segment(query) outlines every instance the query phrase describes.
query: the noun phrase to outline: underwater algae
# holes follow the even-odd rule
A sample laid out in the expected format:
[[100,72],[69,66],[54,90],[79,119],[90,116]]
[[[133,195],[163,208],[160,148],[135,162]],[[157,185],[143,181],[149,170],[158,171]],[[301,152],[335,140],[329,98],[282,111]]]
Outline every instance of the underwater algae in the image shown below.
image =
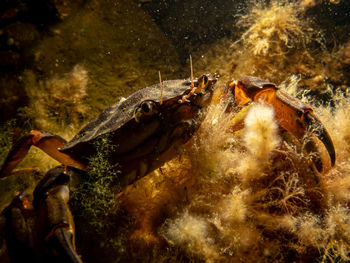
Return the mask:
[[[273,111],[268,105],[258,103],[250,109],[241,130],[227,133],[238,109],[229,114],[223,113],[228,101],[224,100],[210,110],[204,123],[194,138],[180,152],[178,157],[150,175],[128,187],[116,197],[120,219],[104,213],[102,222],[116,225],[108,230],[108,241],[99,235],[78,235],[78,250],[86,262],[270,262],[336,262],[349,260],[349,190],[350,186],[349,167],[349,122],[350,104],[346,96],[349,84],[348,63],[348,43],[338,43],[332,48],[328,48],[321,30],[305,13],[318,5],[320,1],[312,1],[315,5],[308,9],[297,1],[254,2],[239,16],[236,28],[240,39],[220,38],[214,43],[205,43],[193,53],[195,74],[217,71],[222,75],[221,83],[243,75],[255,75],[275,82],[292,95],[310,103],[331,134],[337,152],[337,166],[328,171],[315,175],[303,150],[304,142],[298,142],[287,134],[281,134],[277,128]],[[53,34],[36,46],[35,66],[23,74],[30,99],[29,108],[35,111],[34,120],[36,128],[48,129],[69,139],[84,122],[105,106],[116,101],[119,96],[157,82],[158,70],[169,72],[167,66],[178,68],[177,59],[165,62],[170,56],[163,54],[170,44],[163,35],[159,41],[160,30],[155,29],[154,40],[164,47],[163,51],[151,56],[149,63],[139,62],[149,50],[143,45],[130,48],[128,43],[135,43],[139,33],[133,35],[125,34],[127,38],[123,44],[115,44],[115,39],[124,34],[107,24],[116,24],[107,11],[114,1],[107,1],[107,7],[96,1],[92,1],[77,16],[67,17],[53,29]],[[26,167],[38,166],[44,171],[57,163],[43,161],[43,156],[35,150],[22,165]],[[316,96],[327,93],[333,103],[332,107],[309,96],[311,90]],[[78,233],[90,228],[85,221],[77,218]],[[70,29],[75,20],[83,21],[81,30],[77,33]],[[101,43],[95,47],[93,42],[95,31],[100,31]],[[105,32],[98,26],[100,17],[104,17]],[[66,49],[61,49],[67,39],[72,44]],[[106,50],[119,53],[117,57],[104,53]],[[180,78],[175,68],[171,78]],[[325,154],[326,170],[330,168]],[[58,60],[52,63],[51,58],[56,56]],[[33,86],[41,91],[35,94]],[[135,55],[135,50],[140,50],[139,55]],[[105,40],[107,34],[112,40]]]
[[[199,51],[194,62],[195,68],[200,72],[217,70],[225,80],[229,77],[236,78],[243,74],[256,75],[281,83],[281,88],[311,104],[326,126],[331,127],[330,132],[336,146],[337,166],[330,171],[317,175],[321,182],[316,183],[314,175],[302,150],[304,146],[285,134],[276,135],[272,124],[265,128],[261,128],[260,117],[256,118],[255,129],[248,131],[246,127],[239,135],[222,133],[229,128],[221,125],[229,123],[220,107],[208,113],[207,120],[183,154],[180,164],[175,159],[163,167],[165,185],[168,178],[176,178],[176,165],[179,165],[180,175],[179,186],[186,179],[186,170],[192,182],[185,184],[185,198],[188,203],[174,210],[168,209],[169,215],[160,228],[160,234],[171,246],[173,253],[178,256],[178,251],[184,251],[186,260],[213,262],[305,262],[312,261],[335,262],[348,260],[349,244],[346,232],[349,227],[348,190],[348,149],[348,125],[349,103],[343,92],[347,90],[349,75],[344,65],[344,57],[337,54],[347,51],[339,44],[330,52],[319,28],[310,20],[304,17],[305,8],[297,2],[283,2],[271,1],[271,4],[252,5],[252,11],[241,18],[248,30],[244,31],[240,40],[233,43],[228,39],[221,39],[217,43],[203,45],[205,51]],[[150,203],[142,199],[137,190],[127,189],[125,195],[129,192],[133,205],[125,209],[137,210],[137,201],[151,218],[153,208],[159,203],[164,213],[162,196],[169,196],[169,188],[160,185],[148,194]],[[184,199],[177,196],[179,190],[175,188],[174,195],[169,199],[172,204]],[[320,95],[321,101],[306,95],[314,89],[316,96]],[[145,231],[144,236],[148,236],[150,229],[142,225],[137,232]],[[255,46],[255,39],[260,39],[267,49],[261,49],[264,45]],[[137,211],[132,213],[141,224],[148,219],[138,218]],[[147,192],[153,189],[141,180],[137,186],[144,184]],[[270,123],[274,123],[273,116],[266,114],[271,119]],[[261,132],[270,130],[269,136]],[[155,210],[152,215],[160,215]],[[228,150],[227,145],[235,146]],[[327,100],[322,99],[325,92]],[[248,136],[250,132],[256,136]],[[230,205],[230,199],[235,208]]]
[[[253,75],[276,82],[281,82],[294,74],[301,76],[306,89],[323,89],[329,82],[337,86],[341,83],[348,83],[349,77],[343,63],[344,59],[343,55],[346,49],[342,47],[344,43],[338,43],[332,34],[324,28],[320,28],[318,19],[324,19],[312,17],[299,1],[272,1],[268,3],[261,1],[251,1],[247,8],[248,12],[237,14],[237,25],[242,31],[236,42],[226,38],[219,39],[217,44],[203,45],[203,54],[199,54],[195,66],[206,71],[214,70],[227,78],[237,78],[243,75]],[[347,30],[345,26],[344,38],[347,39]],[[322,9],[317,4],[315,8]]]

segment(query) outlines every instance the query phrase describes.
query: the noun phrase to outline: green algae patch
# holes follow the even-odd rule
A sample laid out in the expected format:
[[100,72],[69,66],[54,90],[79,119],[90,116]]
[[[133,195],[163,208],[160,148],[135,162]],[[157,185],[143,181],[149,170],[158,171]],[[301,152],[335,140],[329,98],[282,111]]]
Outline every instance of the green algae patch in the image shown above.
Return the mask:
[[111,226],[107,225],[112,223],[107,221],[112,214],[117,212],[118,204],[116,200],[116,193],[120,192],[120,187],[118,183],[118,178],[117,165],[111,165],[109,161],[109,155],[114,149],[110,142],[109,136],[102,136],[95,141],[94,145],[96,148],[96,154],[89,159],[88,172],[81,175],[81,180],[76,187],[73,187],[71,201],[74,207],[80,207],[77,211],[77,217],[89,218],[88,223],[97,233],[102,233]]

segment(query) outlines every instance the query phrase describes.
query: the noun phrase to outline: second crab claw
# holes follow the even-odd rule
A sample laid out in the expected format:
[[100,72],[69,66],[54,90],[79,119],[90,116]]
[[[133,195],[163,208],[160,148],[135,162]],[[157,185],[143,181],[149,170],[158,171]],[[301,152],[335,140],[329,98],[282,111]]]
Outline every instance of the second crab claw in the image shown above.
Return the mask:
[[33,200],[31,203],[31,198],[22,194],[16,196],[12,202],[2,213],[6,219],[6,241],[11,262],[23,262],[24,260],[28,262],[83,263],[76,251],[75,242],[74,221],[68,205],[69,197],[69,193],[70,175],[65,168],[59,166],[48,171],[42,180],[37,185],[33,193]]
[[[249,76],[245,76],[235,81],[228,82],[228,87],[231,88],[234,95],[235,101],[238,106],[242,106],[248,104],[249,102],[262,100],[273,106],[278,124],[284,129],[290,132],[300,140],[305,134],[307,130],[310,130],[324,145],[327,150],[330,157],[331,165],[334,166],[336,159],[335,149],[331,138],[326,128],[313,112],[313,109],[308,105],[293,97],[279,89],[274,83],[255,77]],[[322,170],[322,163],[315,166],[319,171]]]
[[48,254],[56,257],[59,262],[81,263],[82,262],[79,256],[77,255],[75,245],[75,231],[73,218],[68,205],[70,194],[69,186],[70,182],[70,173],[64,168],[59,166],[50,170],[46,175],[39,183],[36,187],[33,193],[33,205],[36,212],[36,231],[48,250]]

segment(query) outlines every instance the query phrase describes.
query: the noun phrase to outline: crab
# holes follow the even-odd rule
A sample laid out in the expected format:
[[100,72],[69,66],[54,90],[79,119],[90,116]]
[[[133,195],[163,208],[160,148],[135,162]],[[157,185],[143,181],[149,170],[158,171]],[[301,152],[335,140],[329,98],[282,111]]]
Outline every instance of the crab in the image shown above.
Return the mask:
[[[28,251],[38,251],[38,247],[46,246],[46,257],[56,259],[62,262],[82,262],[75,249],[74,238],[74,223],[67,202],[69,198],[68,179],[70,175],[70,170],[75,169],[89,171],[89,160],[96,152],[93,142],[102,136],[108,135],[114,149],[109,158],[110,164],[116,164],[120,176],[118,179],[122,189],[156,169],[176,155],[178,147],[188,141],[199,127],[205,116],[205,111],[210,104],[213,96],[216,78],[204,75],[197,79],[162,81],[158,84],[139,90],[128,97],[107,108],[97,117],[90,122],[69,142],[58,136],[44,131],[33,131],[19,139],[10,151],[0,171],[0,177],[8,176],[26,155],[32,145],[38,147],[52,157],[60,162],[64,166],[49,171],[39,184],[34,192],[33,202],[22,200],[30,200],[18,195],[6,211],[16,208],[20,210],[24,221],[33,218],[35,226],[39,224],[49,226],[45,231],[51,235],[40,235],[35,244],[25,245]],[[229,82],[223,96],[234,96],[235,104],[242,106],[261,99],[270,104],[274,107],[279,125],[284,129],[301,139],[309,128],[317,128],[316,136],[322,141],[329,153],[332,165],[335,165],[335,150],[331,139],[326,129],[313,113],[311,107],[281,91],[272,83],[255,77],[247,76],[238,80]],[[62,214],[53,212],[58,218],[51,222],[52,218],[48,212],[57,209],[55,202],[49,202],[51,198],[61,204]],[[25,201],[34,207],[28,209],[23,209]],[[12,232],[16,232],[21,226],[16,227],[11,225]],[[35,232],[42,233],[42,229],[33,228]],[[60,249],[64,243],[69,249]],[[56,231],[66,233],[56,236]],[[68,231],[71,236],[67,239]]]
[[[178,146],[185,143],[199,127],[205,115],[203,111],[210,103],[217,78],[204,75],[194,80],[175,80],[163,81],[156,85],[142,89],[106,109],[89,123],[69,142],[59,136],[43,131],[34,130],[20,138],[12,147],[0,171],[0,177],[5,177],[11,174],[12,170],[21,162],[28,152],[31,146],[36,146],[64,165],[68,176],[70,169],[77,169],[88,172],[89,159],[97,153],[93,142],[102,136],[108,135],[114,150],[109,157],[109,162],[116,166],[119,174],[119,183],[122,188],[130,184],[161,166],[165,162],[169,160],[176,154]],[[49,233],[61,230],[62,223],[70,212],[66,203],[70,196],[60,188],[64,187],[56,177],[60,177],[62,173],[48,172],[47,176],[39,183],[39,189],[34,194],[33,207],[34,219],[49,227]],[[70,258],[72,262],[77,262],[78,255],[75,250],[74,237],[69,240],[63,235],[59,235],[57,244],[67,244],[71,249],[52,250],[51,255],[54,259],[58,253],[60,258]],[[60,214],[54,213],[58,218],[51,222],[52,217],[45,213],[37,203],[45,202],[51,198],[58,198],[63,205],[59,207],[65,211]],[[30,247],[34,245],[35,249],[43,243],[49,242],[47,235],[40,243],[26,245]],[[55,203],[49,202],[46,207],[48,211],[56,209]],[[54,192],[50,191],[51,187],[61,189]],[[16,204],[21,206],[22,202],[13,202],[12,206]],[[20,195],[14,199],[21,200]]]

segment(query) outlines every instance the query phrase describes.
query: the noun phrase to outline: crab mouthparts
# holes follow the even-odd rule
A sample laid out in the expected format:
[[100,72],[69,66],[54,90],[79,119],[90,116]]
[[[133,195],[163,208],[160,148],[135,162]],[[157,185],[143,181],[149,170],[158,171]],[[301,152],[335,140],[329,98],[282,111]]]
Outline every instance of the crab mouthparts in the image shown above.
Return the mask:
[[192,82],[191,85],[189,93],[183,96],[182,97],[178,102],[181,104],[185,102],[189,102],[189,98],[194,95],[198,94],[203,90],[211,92],[213,91],[213,87],[217,80],[218,79],[214,78],[209,79],[207,75],[203,75],[195,81],[195,86]]

